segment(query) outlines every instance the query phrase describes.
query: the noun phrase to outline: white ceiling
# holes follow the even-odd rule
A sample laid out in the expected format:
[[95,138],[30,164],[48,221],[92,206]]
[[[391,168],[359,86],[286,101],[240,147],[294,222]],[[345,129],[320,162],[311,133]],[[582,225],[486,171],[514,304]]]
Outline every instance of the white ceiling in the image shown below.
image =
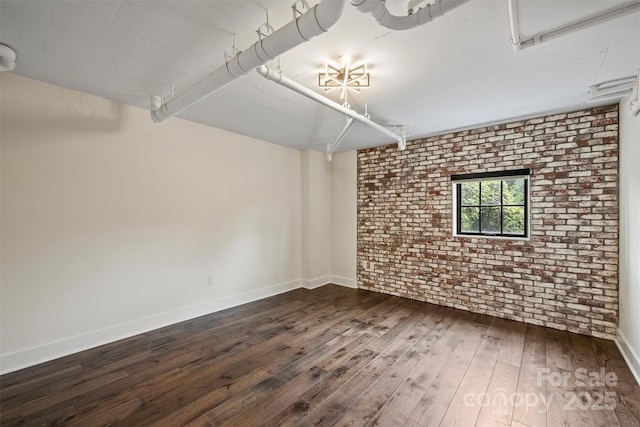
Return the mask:
[[[350,98],[351,105],[362,113],[365,102],[373,119],[384,125],[407,125],[410,139],[557,111],[569,111],[592,105],[587,103],[589,85],[635,75],[640,67],[640,11],[518,51],[511,48],[507,0],[473,0],[428,24],[408,31],[390,31],[378,25],[372,17],[347,4],[343,16],[330,31],[282,55],[281,62],[287,77],[316,90],[317,74],[327,59],[339,60],[344,54],[367,62],[371,76],[371,87]],[[15,73],[147,109],[150,97],[168,91],[172,84],[178,94],[224,63],[224,51],[230,49],[235,32],[240,51],[257,41],[256,29],[265,22],[265,8],[269,8],[270,24],[277,29],[292,20],[291,0],[105,0],[0,0],[0,42],[12,46],[18,55]],[[260,77],[254,72],[229,84],[178,116],[286,146],[321,150],[335,138],[345,124],[345,117]],[[525,35],[531,35],[625,2],[616,0],[519,0],[520,30]],[[354,125],[339,150],[369,147],[393,142],[361,124]],[[407,0],[387,0],[387,7],[396,14],[403,14]],[[338,102],[337,92],[326,94]]]

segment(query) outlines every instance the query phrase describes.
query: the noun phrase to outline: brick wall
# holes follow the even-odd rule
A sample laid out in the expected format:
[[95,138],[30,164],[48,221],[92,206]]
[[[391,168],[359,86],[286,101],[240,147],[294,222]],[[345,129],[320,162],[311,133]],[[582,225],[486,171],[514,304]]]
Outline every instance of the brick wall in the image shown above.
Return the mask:
[[[399,151],[395,145],[362,150],[358,154],[358,283],[361,288],[534,324],[610,339],[615,337],[618,308],[618,106],[614,105],[433,137],[409,142],[406,151]],[[515,169],[531,168],[531,238],[527,241],[452,237],[452,185],[449,175]]]

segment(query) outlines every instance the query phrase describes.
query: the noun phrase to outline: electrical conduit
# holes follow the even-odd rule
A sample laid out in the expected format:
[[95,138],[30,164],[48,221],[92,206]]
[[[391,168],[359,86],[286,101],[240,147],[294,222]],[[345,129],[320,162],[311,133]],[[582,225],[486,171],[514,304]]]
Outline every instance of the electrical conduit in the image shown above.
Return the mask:
[[[395,140],[401,148],[405,147],[406,142],[404,138],[376,123],[364,116],[331,100],[284,76],[280,73],[270,69],[266,65],[262,65],[255,69],[259,74],[268,79],[275,82],[280,85],[296,92],[345,115],[359,122],[371,127],[381,133]],[[347,133],[348,127],[343,132]]]

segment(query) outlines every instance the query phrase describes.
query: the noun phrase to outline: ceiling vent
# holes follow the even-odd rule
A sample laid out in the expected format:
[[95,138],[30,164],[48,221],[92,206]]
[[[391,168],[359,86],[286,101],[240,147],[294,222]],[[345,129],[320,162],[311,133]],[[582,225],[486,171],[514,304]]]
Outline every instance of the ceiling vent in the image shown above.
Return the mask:
[[4,44],[0,44],[0,72],[13,70],[15,68],[16,54],[14,50],[10,47]]

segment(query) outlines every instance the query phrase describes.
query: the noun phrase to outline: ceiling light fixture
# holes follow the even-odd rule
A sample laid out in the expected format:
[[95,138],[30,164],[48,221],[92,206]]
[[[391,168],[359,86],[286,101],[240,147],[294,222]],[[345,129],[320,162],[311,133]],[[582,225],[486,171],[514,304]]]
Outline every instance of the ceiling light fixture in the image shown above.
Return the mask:
[[341,92],[340,97],[346,101],[347,91],[351,90],[359,94],[361,88],[368,88],[370,85],[370,75],[367,71],[365,62],[351,66],[349,57],[345,57],[343,66],[337,66],[327,62],[325,67],[325,71],[318,74],[318,87],[322,88],[327,92],[339,89]]

